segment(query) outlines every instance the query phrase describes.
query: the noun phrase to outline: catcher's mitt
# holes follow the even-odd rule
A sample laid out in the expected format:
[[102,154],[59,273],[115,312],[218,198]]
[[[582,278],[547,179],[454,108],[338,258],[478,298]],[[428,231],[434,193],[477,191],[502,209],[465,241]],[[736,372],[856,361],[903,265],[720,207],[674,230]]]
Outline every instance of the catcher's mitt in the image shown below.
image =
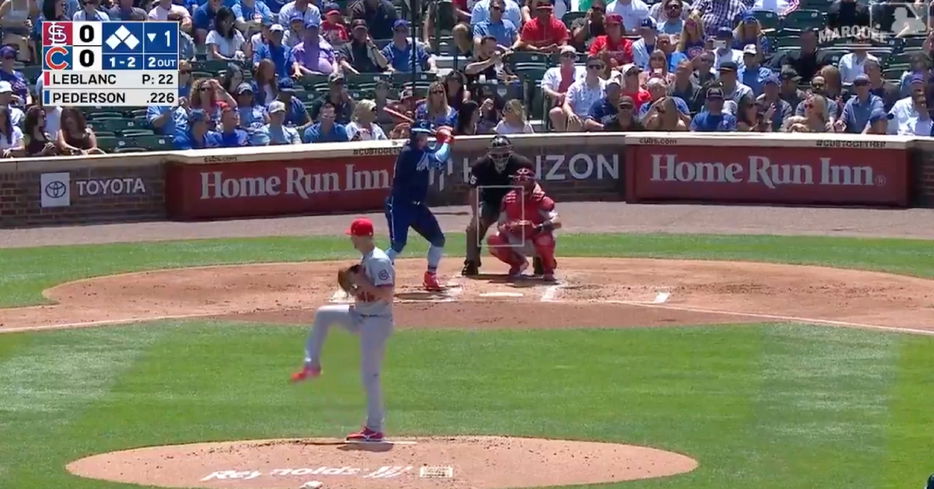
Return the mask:
[[340,288],[347,293],[352,295],[356,289],[356,285],[353,279],[353,275],[359,271],[360,267],[359,265],[355,265],[345,268],[339,269],[338,274],[338,281]]

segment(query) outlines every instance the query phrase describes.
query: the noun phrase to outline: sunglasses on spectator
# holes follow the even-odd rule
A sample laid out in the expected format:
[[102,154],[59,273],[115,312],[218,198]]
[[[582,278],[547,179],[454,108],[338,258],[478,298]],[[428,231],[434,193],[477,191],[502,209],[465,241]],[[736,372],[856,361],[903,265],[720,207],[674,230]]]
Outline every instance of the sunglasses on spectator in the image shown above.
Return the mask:
[[824,86],[824,84],[822,83],[814,83],[813,85],[812,83],[812,88],[823,88]]
[[604,65],[602,64],[590,64],[586,66],[589,69],[594,69],[599,70],[604,68]]
[[495,5],[494,5],[490,7],[490,10],[499,11],[503,10],[501,6]]
[[619,108],[621,110],[632,110],[634,106],[626,104],[624,105],[619,105],[618,109]]

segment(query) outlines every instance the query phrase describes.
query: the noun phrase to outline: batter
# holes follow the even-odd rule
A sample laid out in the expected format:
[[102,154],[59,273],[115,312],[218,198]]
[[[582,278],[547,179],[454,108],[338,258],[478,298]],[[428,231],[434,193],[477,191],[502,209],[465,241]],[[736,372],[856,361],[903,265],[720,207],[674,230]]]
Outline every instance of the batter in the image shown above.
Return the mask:
[[327,305],[318,309],[307,342],[303,369],[292,375],[292,381],[297,382],[319,376],[322,371],[320,359],[322,347],[331,325],[337,324],[360,336],[362,381],[367,397],[367,418],[362,430],[347,436],[347,441],[378,442],[383,440],[384,409],[380,377],[386,343],[393,330],[393,319],[392,306],[394,295],[395,273],[392,262],[385,252],[374,245],[374,225],[369,219],[361,218],[353,221],[347,233],[351,238],[354,248],[362,254],[359,270],[353,277],[355,288],[355,303],[351,305]]

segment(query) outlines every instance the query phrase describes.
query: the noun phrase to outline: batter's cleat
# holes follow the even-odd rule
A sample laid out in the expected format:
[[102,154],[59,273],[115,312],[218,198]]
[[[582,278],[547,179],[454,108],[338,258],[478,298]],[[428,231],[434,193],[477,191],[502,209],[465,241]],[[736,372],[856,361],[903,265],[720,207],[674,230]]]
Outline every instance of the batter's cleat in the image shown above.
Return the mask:
[[543,273],[542,276],[542,280],[545,282],[549,282],[554,283],[552,282],[557,282],[557,280],[554,274],[555,273]]
[[533,259],[533,275],[537,276],[541,276],[545,275],[543,266],[542,261],[538,256]]
[[479,267],[477,263],[471,262],[466,262],[464,267],[462,270],[462,276],[469,277],[475,276],[479,275]]
[[346,438],[346,441],[351,442],[381,442],[385,439],[383,433],[372,430],[366,426],[361,431],[349,434]]
[[523,272],[527,269],[529,265],[526,259],[522,264],[518,265],[512,265],[508,273],[508,279],[513,280],[518,279],[522,277]]
[[426,271],[423,278],[423,285],[426,290],[434,292],[442,291],[443,289],[439,283],[435,272]]
[[291,379],[291,383],[296,383],[304,381],[310,378],[315,378],[321,375],[322,368],[318,367],[313,367],[305,366],[299,371],[292,374]]

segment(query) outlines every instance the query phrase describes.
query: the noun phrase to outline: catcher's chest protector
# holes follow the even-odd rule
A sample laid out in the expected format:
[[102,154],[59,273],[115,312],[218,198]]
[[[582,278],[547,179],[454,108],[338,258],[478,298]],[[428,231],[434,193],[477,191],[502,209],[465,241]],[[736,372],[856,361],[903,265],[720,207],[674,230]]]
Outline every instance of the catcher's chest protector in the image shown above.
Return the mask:
[[542,192],[538,186],[536,189],[524,200],[522,200],[519,192],[515,190],[509,192],[504,199],[504,210],[509,221],[524,219],[536,224],[543,223],[548,212],[552,210],[554,206],[553,201]]

